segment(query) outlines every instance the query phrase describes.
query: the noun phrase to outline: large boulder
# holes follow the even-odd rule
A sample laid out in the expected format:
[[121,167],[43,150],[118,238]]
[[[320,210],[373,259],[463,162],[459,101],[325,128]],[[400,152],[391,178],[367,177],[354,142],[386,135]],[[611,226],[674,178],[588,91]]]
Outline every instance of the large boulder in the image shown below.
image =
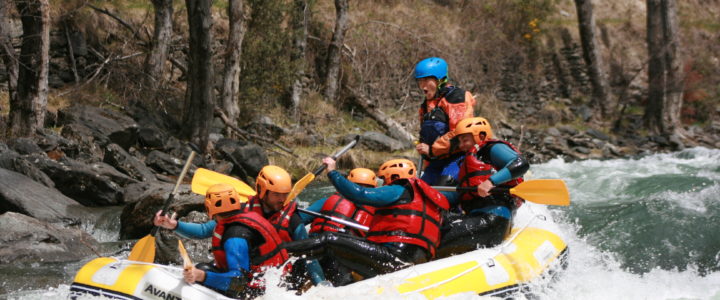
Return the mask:
[[78,261],[93,255],[95,249],[99,248],[99,243],[90,235],[78,229],[65,228],[59,225],[50,224],[25,215],[12,212],[6,212],[0,216],[0,227],[4,231],[0,238],[0,264],[14,263],[59,262]]
[[122,204],[122,185],[131,183],[135,181],[106,164],[102,163],[97,163],[88,165],[78,161],[65,157],[58,161],[52,160],[46,157],[35,155],[31,161],[54,181],[56,188],[67,196],[76,200],[86,206],[102,206]]
[[[376,151],[391,152],[406,149],[405,144],[398,140],[390,137],[380,132],[369,131],[362,134],[359,142],[361,147],[371,150]],[[353,134],[345,136],[340,140],[344,144],[348,143],[356,136]]]
[[89,129],[93,137],[103,145],[113,142],[127,149],[137,143],[138,133],[138,126],[133,119],[121,113],[112,110],[83,105],[74,105],[58,111],[58,123],[62,126],[72,124],[78,124]]
[[11,211],[28,215],[44,221],[53,222],[65,221],[66,222],[74,222],[87,216],[87,209],[74,200],[65,196],[57,190],[38,183],[26,176],[6,169],[0,168],[0,213]]
[[54,188],[54,183],[51,178],[50,178],[38,168],[24,157],[13,151],[9,150],[4,152],[0,152],[0,167],[9,170],[20,173],[30,178],[39,183],[51,188]]
[[[120,232],[121,238],[127,239],[138,238],[142,237],[148,234],[152,228],[152,219],[155,213],[162,208],[169,195],[174,187],[174,184],[156,182],[152,183],[140,183],[127,187],[134,189],[132,196],[129,196],[135,199],[125,199],[133,202],[125,206],[121,215],[121,228]],[[204,198],[200,195],[192,193],[189,185],[181,185],[176,196],[170,206],[168,211],[174,211],[180,216],[184,216],[193,211],[204,211]]]
[[[263,167],[269,164],[269,161],[263,148],[256,144],[252,143],[248,143],[227,139],[220,139],[216,145],[216,149],[223,154],[232,162],[240,165],[246,175],[253,178],[257,176],[257,175]],[[234,172],[238,174],[243,172]]]
[[24,154],[43,153],[43,150],[30,138],[20,137],[22,138],[17,138],[9,141],[8,145],[15,151],[20,154]]
[[151,169],[149,168],[143,163],[117,144],[111,143],[106,146],[105,151],[104,162],[112,166],[123,173],[135,179],[140,181],[155,180],[155,176]]

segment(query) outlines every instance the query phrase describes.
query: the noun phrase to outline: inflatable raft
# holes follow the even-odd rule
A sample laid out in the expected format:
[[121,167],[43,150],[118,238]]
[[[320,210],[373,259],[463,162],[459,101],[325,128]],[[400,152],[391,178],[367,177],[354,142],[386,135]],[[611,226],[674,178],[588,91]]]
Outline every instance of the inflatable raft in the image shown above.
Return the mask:
[[[395,298],[399,295],[417,298],[421,295],[429,299],[446,296],[471,293],[482,295],[508,295],[519,291],[529,283],[554,270],[560,265],[567,250],[567,246],[559,227],[554,223],[546,206],[526,202],[517,212],[512,233],[502,244],[492,248],[481,249],[430,262],[333,289],[333,294],[367,296],[374,293],[379,297],[389,296]],[[80,269],[71,286],[71,297],[86,294],[98,295],[113,299],[230,299],[198,284],[189,285],[182,281],[181,268],[102,257],[92,260]]]

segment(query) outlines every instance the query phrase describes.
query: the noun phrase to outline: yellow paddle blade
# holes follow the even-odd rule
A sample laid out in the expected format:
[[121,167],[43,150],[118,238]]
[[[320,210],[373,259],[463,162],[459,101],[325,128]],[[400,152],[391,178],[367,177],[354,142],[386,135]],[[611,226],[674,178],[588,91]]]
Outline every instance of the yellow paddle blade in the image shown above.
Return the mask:
[[568,206],[570,203],[569,193],[563,180],[557,179],[536,179],[523,182],[515,187],[510,189],[510,193],[523,199],[529,201],[542,204],[564,206]]
[[233,177],[203,168],[198,168],[193,176],[191,186],[192,192],[202,195],[204,195],[209,187],[215,184],[224,183],[232,185],[240,195],[251,196],[257,195],[254,189],[242,181]]
[[313,173],[309,173],[295,183],[293,187],[287,197],[284,203],[285,207],[286,206],[296,197],[303,191],[308,184],[314,180],[315,176]]
[[148,235],[137,241],[137,242],[133,247],[129,255],[128,260],[151,263],[154,262],[155,252],[155,237],[151,235]]
[[188,269],[193,267],[193,266],[192,262],[181,240],[178,240],[178,248],[180,253],[183,260],[183,265],[184,269]]

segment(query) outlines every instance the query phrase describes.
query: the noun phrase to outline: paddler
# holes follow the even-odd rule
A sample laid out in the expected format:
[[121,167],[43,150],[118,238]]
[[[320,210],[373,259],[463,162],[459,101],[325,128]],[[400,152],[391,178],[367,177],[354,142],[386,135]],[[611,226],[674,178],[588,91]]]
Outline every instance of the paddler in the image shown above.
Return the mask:
[[[375,208],[367,205],[357,205],[337,192],[326,198],[316,201],[306,209],[308,210],[349,221],[365,226],[369,226],[372,220]],[[306,224],[311,224],[310,237],[315,236],[323,232],[338,232],[347,233],[355,236],[364,237],[366,232],[351,228],[343,224],[339,223],[323,218],[312,216],[301,212],[300,215]],[[335,286],[342,286],[353,282],[350,270],[333,258],[329,256],[325,256],[319,260],[325,274],[330,282]],[[372,188],[377,187],[377,176],[372,170],[365,168],[356,168],[351,170],[347,177],[348,180],[364,187]]]
[[440,237],[441,210],[448,209],[449,205],[444,196],[416,177],[416,169],[413,163],[406,159],[393,159],[382,164],[377,174],[384,180],[384,186],[375,188],[365,187],[351,181],[341,175],[336,169],[336,163],[334,159],[327,157],[322,160],[327,166],[329,179],[340,194],[357,205],[367,205],[375,207],[375,215],[365,238],[334,232],[325,232],[305,240],[287,243],[283,246],[293,255],[307,255],[313,257],[331,255],[365,278],[394,271],[409,265],[426,262],[434,256]]
[[455,128],[454,135],[459,139],[459,147],[465,154],[461,162],[459,176],[459,187],[477,187],[475,192],[444,192],[451,204],[458,205],[465,214],[456,218],[445,219],[442,238],[438,252],[439,258],[474,250],[480,247],[490,247],[498,244],[507,236],[512,226],[512,218],[516,210],[524,202],[520,198],[510,195],[507,190],[499,193],[491,192],[494,187],[512,188],[522,182],[522,177],[529,168],[529,164],[516,147],[506,141],[495,139],[490,123],[483,117],[475,117],[461,120]]
[[430,57],[416,63],[414,75],[419,89],[423,92],[424,100],[419,109],[419,115],[421,124],[420,135],[420,142],[416,146],[417,152],[423,156],[426,166],[421,178],[430,185],[445,185],[457,179],[458,168],[462,153],[457,147],[457,140],[452,137],[456,136],[453,131],[460,120],[474,116],[473,109],[475,100],[470,92],[452,85],[448,81],[448,64],[442,58]]
[[238,194],[234,187],[228,184],[221,183],[210,186],[206,193],[204,204],[208,215],[213,220],[203,224],[190,223],[177,221],[174,214],[169,217],[158,211],[154,219],[154,225],[169,229],[186,238],[199,239],[212,237],[212,252],[215,260],[214,264],[201,264],[185,269],[183,273],[184,280],[188,283],[198,283],[218,291],[230,297],[238,297],[245,298],[258,296],[264,292],[264,284],[260,276],[266,268],[282,266],[288,259],[288,253],[280,247],[282,240],[272,224],[263,217],[255,212],[241,210],[241,202],[247,201],[247,196]]

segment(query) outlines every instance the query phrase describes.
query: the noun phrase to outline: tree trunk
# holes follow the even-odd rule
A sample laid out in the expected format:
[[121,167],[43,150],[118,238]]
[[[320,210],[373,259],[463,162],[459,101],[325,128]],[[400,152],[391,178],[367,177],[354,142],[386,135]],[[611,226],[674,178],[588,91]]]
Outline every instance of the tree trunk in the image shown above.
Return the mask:
[[406,130],[404,126],[392,118],[388,116],[374,105],[375,103],[369,100],[370,98],[364,93],[359,90],[348,88],[350,91],[349,100],[353,102],[356,106],[366,113],[374,120],[386,129],[386,133],[390,136],[405,143],[411,143],[416,139],[410,132]]
[[189,54],[188,78],[183,120],[183,130],[184,136],[199,146],[202,151],[206,151],[208,146],[209,130],[213,115],[214,102],[212,97],[213,87],[213,71],[211,45],[212,40],[211,29],[212,25],[211,6],[211,0],[186,0],[189,30]]
[[302,81],[305,76],[305,58],[307,45],[308,27],[308,18],[309,12],[307,0],[294,0],[294,10],[292,24],[294,32],[294,48],[292,56],[292,60],[296,68],[295,79],[291,88],[291,103],[294,113],[296,113],[300,104],[302,92]]
[[[4,2],[0,4],[0,56],[5,66],[8,77],[8,89],[10,102],[13,102],[16,97],[18,73],[18,63],[15,50],[12,43],[11,27],[12,27],[9,16],[9,11],[10,7],[9,2]],[[6,108],[0,107],[0,113]]]
[[48,90],[49,48],[49,31],[50,21],[48,0],[16,0],[16,6],[22,20],[23,35],[19,60],[19,68],[16,99],[10,103],[10,133],[15,136],[29,136],[35,133],[36,129],[43,127],[47,104]]
[[156,86],[158,81],[162,81],[164,74],[164,68],[168,55],[169,44],[171,40],[173,32],[172,16],[173,16],[173,0],[152,0],[155,11],[154,33],[150,51],[146,57],[145,66],[145,70],[148,77],[147,83],[149,87]]
[[668,135],[674,134],[680,125],[680,111],[682,103],[682,67],[678,55],[679,44],[678,39],[678,27],[676,11],[676,5],[674,0],[647,0],[647,41],[649,58],[648,67],[648,99],[645,109],[645,119],[646,125],[651,132],[659,134]]
[[228,8],[228,15],[230,28],[225,56],[225,67],[223,79],[221,106],[230,120],[235,124],[239,117],[238,97],[240,82],[242,43],[247,30],[246,25],[246,15],[244,9],[244,0],[230,0]]
[[336,18],[335,30],[328,51],[327,59],[326,61],[327,71],[325,79],[325,91],[324,95],[328,101],[332,101],[336,99],[337,94],[341,64],[342,47],[344,42],[344,35],[348,25],[348,0],[335,0]]
[[595,21],[593,11],[592,0],[575,0],[575,4],[577,12],[579,25],[579,30],[583,51],[583,55],[592,87],[592,106],[595,111],[595,116],[599,115],[604,118],[608,114],[609,90],[606,77],[602,71],[605,67],[599,51],[595,36]]

